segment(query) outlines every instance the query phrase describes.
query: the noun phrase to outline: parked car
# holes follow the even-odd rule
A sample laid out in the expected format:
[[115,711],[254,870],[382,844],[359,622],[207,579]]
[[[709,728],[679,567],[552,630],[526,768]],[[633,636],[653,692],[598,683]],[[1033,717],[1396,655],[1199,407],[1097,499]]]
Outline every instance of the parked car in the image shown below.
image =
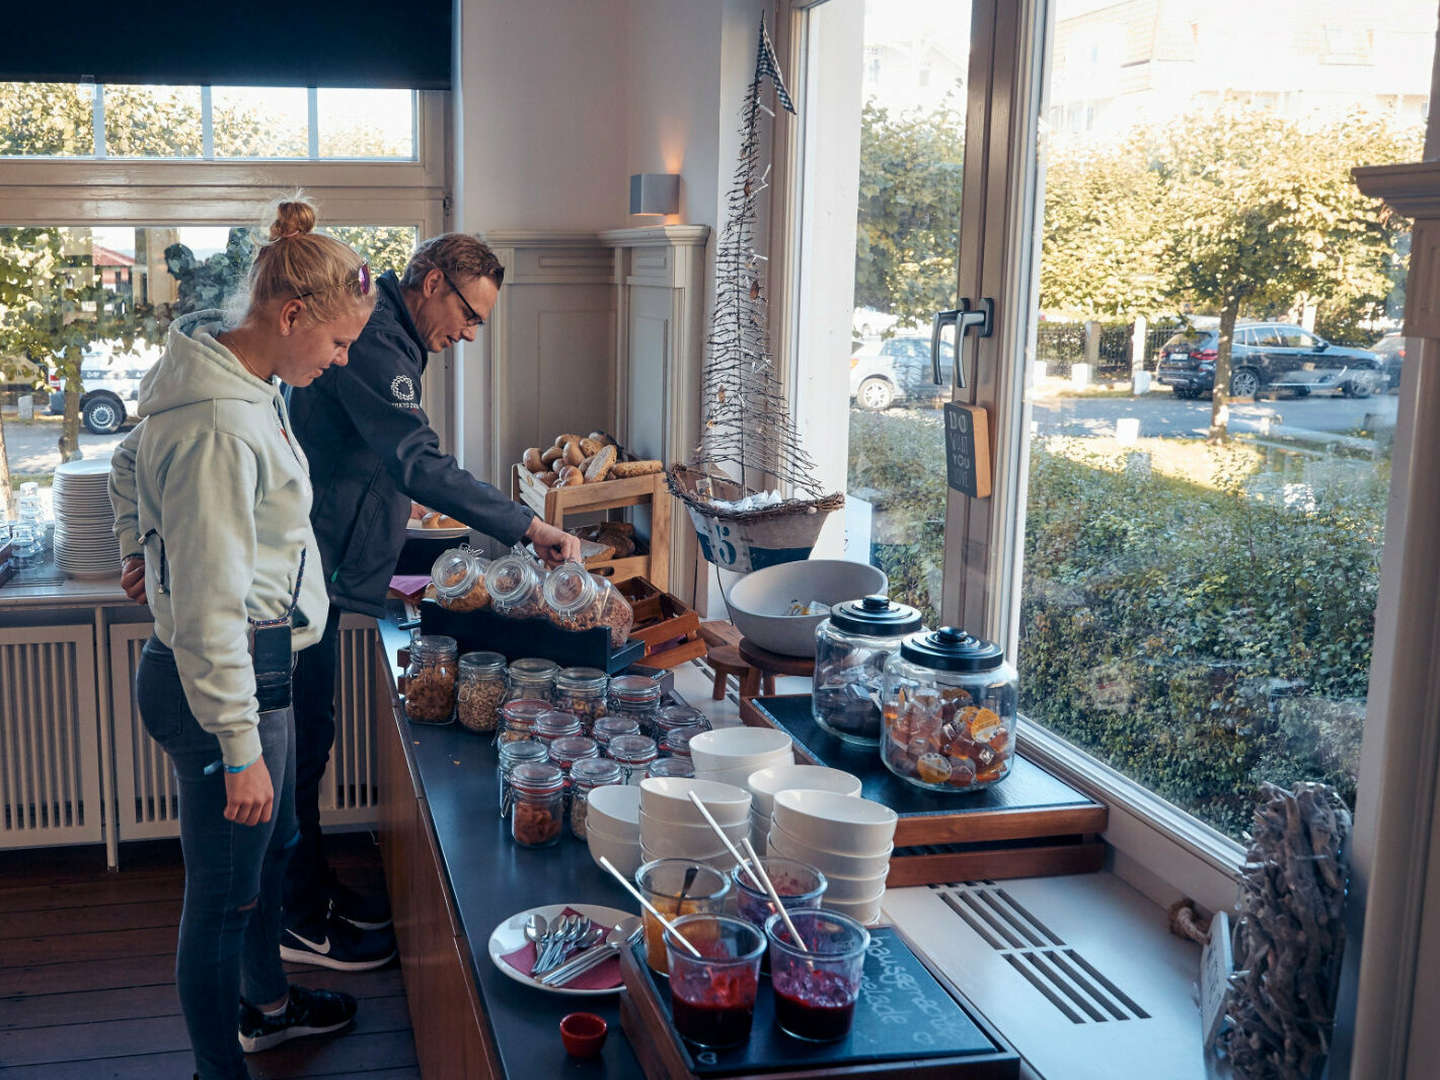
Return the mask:
[[[96,435],[114,434],[127,420],[134,417],[140,381],[161,355],[161,348],[137,344],[134,352],[128,352],[117,342],[97,342],[86,348],[81,364],[82,394],[79,406],[81,419],[87,430]],[[52,374],[48,381],[51,391],[47,410],[53,415],[61,415],[65,412],[66,394],[57,375]]]
[[850,360],[850,397],[862,408],[879,411],[903,401],[926,401],[949,396],[951,357],[951,345],[942,344],[942,384],[937,385],[933,380],[930,336],[912,335],[897,336],[864,345]]
[[[1373,351],[1336,346],[1295,324],[1244,321],[1236,326],[1231,353],[1230,395],[1245,398],[1267,390],[1288,390],[1301,397],[1320,390],[1333,390],[1352,397],[1365,397],[1384,384],[1381,358]],[[1219,329],[1193,329],[1178,331],[1161,346],[1156,375],[1160,384],[1170,386],[1178,398],[1194,398],[1213,390],[1215,362],[1218,354]]]
[[1399,331],[1387,333],[1370,349],[1380,357],[1381,371],[1386,381],[1386,389],[1398,389],[1401,379],[1403,363],[1406,355],[1406,339]]

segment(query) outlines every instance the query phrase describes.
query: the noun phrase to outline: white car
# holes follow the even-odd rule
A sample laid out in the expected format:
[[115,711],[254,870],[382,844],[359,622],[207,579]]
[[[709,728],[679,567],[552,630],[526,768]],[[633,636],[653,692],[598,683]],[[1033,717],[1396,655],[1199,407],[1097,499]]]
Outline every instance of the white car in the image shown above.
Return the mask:
[[[161,348],[137,342],[133,351],[126,351],[122,343],[114,341],[92,343],[84,352],[81,368],[83,391],[79,406],[81,418],[88,431],[98,435],[114,434],[134,415],[140,382],[162,353]],[[57,376],[51,375],[49,413],[58,415],[64,413],[65,393]]]

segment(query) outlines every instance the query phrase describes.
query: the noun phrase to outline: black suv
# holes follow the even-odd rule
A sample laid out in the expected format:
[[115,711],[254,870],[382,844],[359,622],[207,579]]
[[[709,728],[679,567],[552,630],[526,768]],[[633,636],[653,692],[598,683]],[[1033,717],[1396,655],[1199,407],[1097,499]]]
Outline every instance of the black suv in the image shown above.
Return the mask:
[[[1312,333],[1294,324],[1247,322],[1237,324],[1232,344],[1230,395],[1249,398],[1264,390],[1291,390],[1297,397],[1321,390],[1338,390],[1346,396],[1365,397],[1384,384],[1381,359],[1375,352],[1332,345]],[[1213,390],[1219,331],[1194,328],[1177,332],[1162,345],[1156,370],[1159,383],[1172,387],[1177,398],[1194,398]]]

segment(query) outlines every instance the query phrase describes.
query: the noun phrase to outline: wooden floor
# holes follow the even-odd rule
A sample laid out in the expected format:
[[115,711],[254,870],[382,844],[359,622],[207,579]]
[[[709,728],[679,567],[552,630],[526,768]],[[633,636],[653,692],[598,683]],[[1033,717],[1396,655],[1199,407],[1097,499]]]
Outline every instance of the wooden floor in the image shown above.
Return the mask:
[[[173,980],[174,953],[183,893],[183,880],[178,841],[123,845],[120,873],[106,872],[102,848],[57,849],[0,854],[0,1075],[6,1080],[162,1080],[191,1077],[194,1066]],[[246,1058],[254,1080],[300,1077],[358,1077],[364,1080],[416,1080],[419,1072],[399,967],[365,973],[343,973],[299,965],[286,965],[300,985],[344,990],[360,1000],[354,1027],[335,1036],[304,1039]],[[366,833],[334,837],[332,862],[346,884],[365,889],[384,889],[378,851]]]

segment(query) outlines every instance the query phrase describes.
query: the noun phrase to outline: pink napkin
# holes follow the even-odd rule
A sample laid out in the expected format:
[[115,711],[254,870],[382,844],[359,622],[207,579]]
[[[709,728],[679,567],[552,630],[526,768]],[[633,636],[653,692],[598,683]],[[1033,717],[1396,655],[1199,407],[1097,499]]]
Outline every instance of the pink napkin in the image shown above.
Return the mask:
[[[623,983],[618,955],[612,955],[598,965],[562,984],[566,988],[594,990],[618,987]],[[537,957],[534,943],[527,941],[523,947],[509,954],[503,954],[502,959],[514,969],[526,975],[531,975]],[[580,913],[567,907],[562,914],[575,915]],[[572,952],[569,959],[573,959],[577,954]],[[597,925],[591,921],[589,926]]]
[[389,588],[401,596],[409,599],[413,599],[423,594],[431,579],[429,575],[396,575],[391,578]]

